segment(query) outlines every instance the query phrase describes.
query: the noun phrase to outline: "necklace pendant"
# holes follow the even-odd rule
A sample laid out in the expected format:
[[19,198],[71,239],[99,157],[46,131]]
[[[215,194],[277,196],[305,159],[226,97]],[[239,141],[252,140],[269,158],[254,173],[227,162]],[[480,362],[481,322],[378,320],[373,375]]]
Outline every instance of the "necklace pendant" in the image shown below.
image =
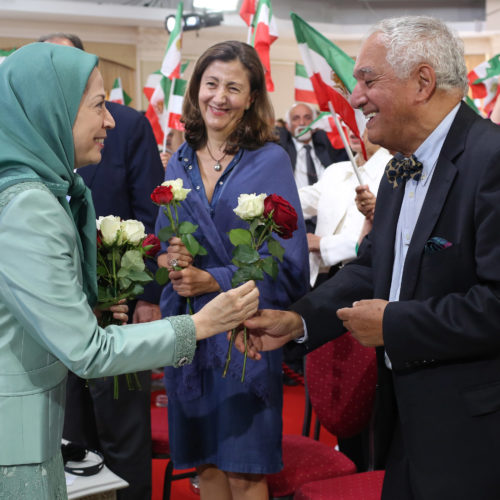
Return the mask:
[[220,163],[216,163],[213,168],[214,168],[214,170],[218,172],[220,171],[222,167],[221,167]]

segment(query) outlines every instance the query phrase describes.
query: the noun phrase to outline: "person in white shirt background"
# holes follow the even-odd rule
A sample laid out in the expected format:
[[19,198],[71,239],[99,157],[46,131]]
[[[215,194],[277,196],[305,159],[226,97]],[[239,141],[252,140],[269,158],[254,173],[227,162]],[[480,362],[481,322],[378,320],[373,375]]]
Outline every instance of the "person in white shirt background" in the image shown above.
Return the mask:
[[[330,165],[326,170],[320,180],[314,184],[299,189],[299,195],[305,220],[317,217],[315,233],[307,233],[310,261],[310,286],[318,285],[337,270],[338,266],[356,258],[356,246],[366,217],[357,209],[355,201],[356,187],[360,192],[359,183],[349,160]],[[362,190],[376,194],[385,166],[392,156],[387,150],[369,142],[365,133],[363,137],[368,160],[364,159],[361,150],[361,141],[351,132],[349,139],[363,182]]]

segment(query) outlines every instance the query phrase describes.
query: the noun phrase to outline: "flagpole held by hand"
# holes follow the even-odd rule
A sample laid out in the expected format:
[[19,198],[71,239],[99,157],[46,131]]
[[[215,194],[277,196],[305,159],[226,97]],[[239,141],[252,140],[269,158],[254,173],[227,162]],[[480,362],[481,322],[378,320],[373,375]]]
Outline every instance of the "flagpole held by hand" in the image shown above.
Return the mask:
[[334,120],[339,133],[352,166],[359,183],[361,185],[363,184],[362,180],[361,175],[357,166],[349,144],[346,137],[343,129],[339,121],[331,100],[328,103],[329,108]]

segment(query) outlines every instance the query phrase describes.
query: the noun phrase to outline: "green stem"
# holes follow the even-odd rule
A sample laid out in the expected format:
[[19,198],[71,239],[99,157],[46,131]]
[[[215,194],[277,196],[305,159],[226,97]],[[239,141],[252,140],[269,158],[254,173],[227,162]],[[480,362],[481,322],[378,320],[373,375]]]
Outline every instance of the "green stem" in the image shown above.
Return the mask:
[[177,225],[173,218],[170,205],[171,204],[167,205],[165,210],[164,211],[165,214],[169,220],[170,223],[175,235],[178,236],[178,230]]
[[114,376],[114,399],[118,399],[119,393],[119,381],[118,376]]
[[175,224],[176,224],[174,228],[176,235],[179,236],[178,232],[178,228],[179,222],[177,205],[174,201],[173,207],[174,205],[175,219]]
[[272,225],[272,220],[267,220],[263,231],[262,231],[256,246],[255,250],[259,251],[258,250],[268,236],[269,234],[268,228]]
[[227,373],[231,359],[231,353],[234,342],[234,340],[236,335],[236,331],[237,330],[233,329],[231,335],[230,341],[227,354],[226,357],[226,361],[222,376],[225,377]]
[[112,254],[112,273],[113,293],[113,297],[117,297],[117,287],[116,266],[116,261],[117,249],[113,247]]
[[190,315],[193,315],[194,313],[192,305],[189,297],[186,298],[187,303],[188,311]]
[[244,382],[245,376],[246,367],[247,355],[248,352],[247,347],[247,330],[245,326],[244,328],[244,344],[245,348],[243,366],[242,371],[241,382]]

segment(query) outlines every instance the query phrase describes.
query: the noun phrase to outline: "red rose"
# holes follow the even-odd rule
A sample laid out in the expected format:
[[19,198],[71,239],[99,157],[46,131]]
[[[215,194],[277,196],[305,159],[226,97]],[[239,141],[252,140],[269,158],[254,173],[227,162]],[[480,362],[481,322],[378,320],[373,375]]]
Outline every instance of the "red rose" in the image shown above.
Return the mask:
[[173,199],[173,194],[171,186],[157,186],[151,194],[151,198],[154,203],[158,205],[166,205],[170,203]]
[[159,239],[153,234],[148,234],[144,240],[143,241],[142,246],[144,247],[153,245],[152,246],[149,250],[145,251],[147,255],[153,257],[159,252],[161,248],[161,244]]
[[288,239],[292,237],[292,233],[297,229],[297,214],[295,210],[287,200],[276,194],[271,194],[264,199],[264,216],[267,217],[272,211],[272,216],[274,223],[278,226],[277,233],[284,239]]
[[102,245],[102,234],[100,230],[97,230],[97,246],[99,249]]

